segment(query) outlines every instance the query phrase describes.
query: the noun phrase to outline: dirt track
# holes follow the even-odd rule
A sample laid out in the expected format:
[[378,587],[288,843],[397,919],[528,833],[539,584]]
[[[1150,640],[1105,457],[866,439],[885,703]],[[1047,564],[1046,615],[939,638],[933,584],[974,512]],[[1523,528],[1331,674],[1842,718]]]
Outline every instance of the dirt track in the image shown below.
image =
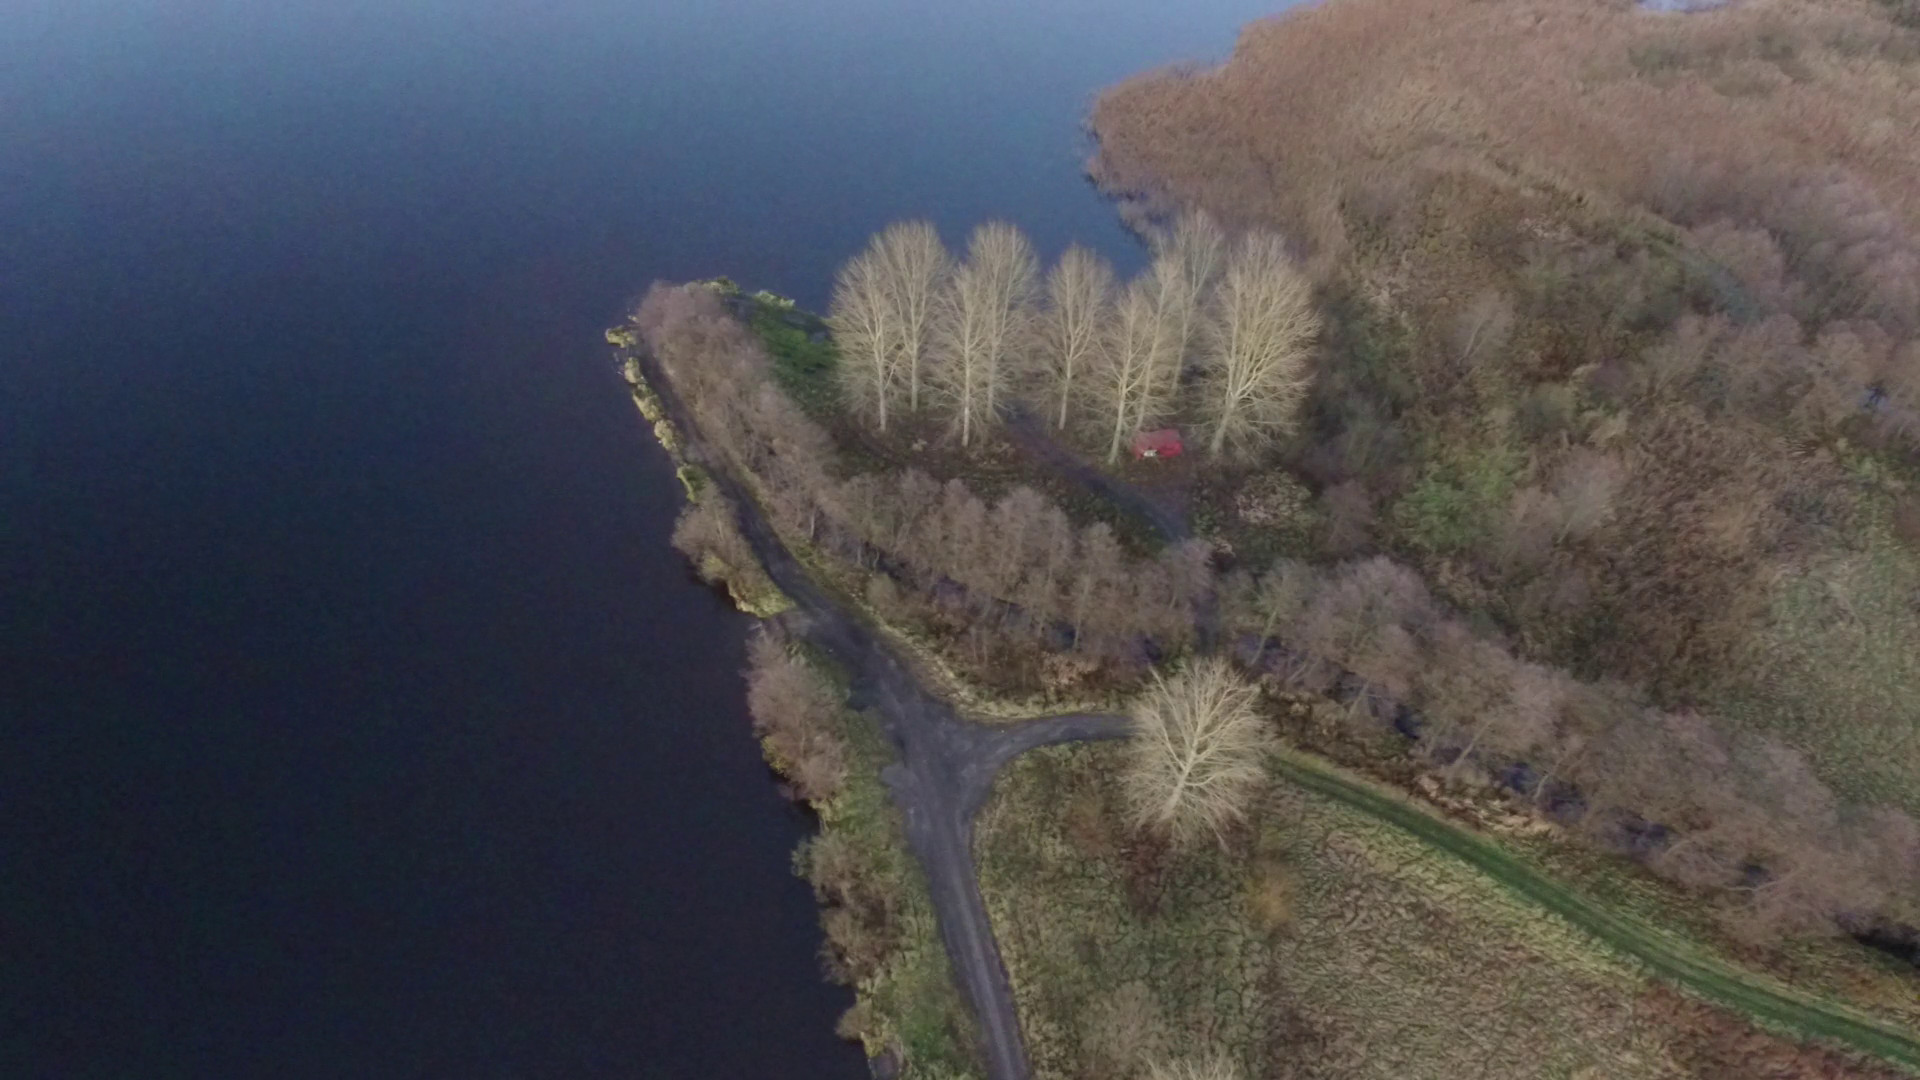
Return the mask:
[[933,905],[954,973],[979,1025],[982,1056],[991,1080],[1024,1080],[1030,1073],[1011,988],[979,889],[972,854],[972,819],[988,796],[999,770],[1027,749],[1068,741],[1124,737],[1125,718],[1079,714],[990,727],[965,720],[944,702],[925,692],[897,654],[864,622],[822,591],[774,532],[735,477],[702,451],[697,427],[668,381],[650,357],[642,359],[643,372],[686,441],[688,456],[706,467],[715,484],[740,509],[740,528],[776,585],[794,602],[796,609],[781,617],[790,628],[830,654],[850,675],[853,704],[876,711],[897,756],[881,775],[903,817],[909,845],[926,875]]
[[[724,493],[741,509],[741,528],[774,581],[797,605],[783,619],[847,668],[856,705],[875,709],[898,756],[881,774],[905,820],[908,842],[927,876],[932,901],[956,978],[979,1024],[982,1056],[991,1080],[1025,1080],[1030,1071],[1010,984],[982,899],[972,856],[972,822],[1001,768],[1029,749],[1057,743],[1125,737],[1125,717],[1076,714],[990,727],[968,721],[923,689],[899,657],[866,624],[820,590],[759,514],[755,504],[725,470],[703,461]],[[1754,1017],[1808,1036],[1833,1040],[1920,1069],[1920,1042],[1882,1022],[1732,966],[1633,918],[1616,912],[1532,870],[1494,844],[1374,786],[1297,754],[1284,754],[1279,772],[1293,782],[1362,810],[1474,865],[1524,898],[1553,912],[1676,984]],[[1139,494],[1068,459],[1053,461],[1075,478],[1147,515],[1171,541],[1188,536],[1185,524]],[[648,363],[646,374],[698,457],[697,432],[665,379]],[[1199,613],[1203,643],[1213,638],[1214,604],[1207,602]]]

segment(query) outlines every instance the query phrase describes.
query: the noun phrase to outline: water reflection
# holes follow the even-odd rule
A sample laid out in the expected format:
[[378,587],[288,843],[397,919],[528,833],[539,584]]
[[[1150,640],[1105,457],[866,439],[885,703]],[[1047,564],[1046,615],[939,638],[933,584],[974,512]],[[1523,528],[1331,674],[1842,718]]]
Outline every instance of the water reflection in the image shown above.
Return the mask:
[[6,1076],[858,1076],[859,1061],[829,1033],[844,997],[819,984],[811,901],[786,864],[803,824],[771,792],[740,710],[740,621],[687,579],[665,544],[677,491],[606,371],[597,331],[646,280],[723,273],[820,303],[834,265],[888,219],[928,215],[953,239],[987,216],[1013,219],[1049,254],[1078,239],[1131,267],[1134,247],[1080,177],[1080,115],[1098,86],[1163,61],[1222,55],[1261,3],[706,3],[154,0],[22,0],[0,15],[0,611],[7,920],[28,943],[8,969],[31,1034],[0,1051]]

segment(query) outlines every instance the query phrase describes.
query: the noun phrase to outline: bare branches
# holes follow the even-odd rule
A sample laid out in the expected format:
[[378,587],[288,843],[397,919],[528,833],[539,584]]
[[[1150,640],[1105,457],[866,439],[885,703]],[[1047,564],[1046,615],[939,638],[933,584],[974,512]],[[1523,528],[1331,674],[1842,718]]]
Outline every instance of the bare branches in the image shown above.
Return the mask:
[[1108,439],[1108,461],[1116,461],[1129,436],[1165,414],[1170,399],[1166,385],[1155,377],[1154,356],[1163,332],[1151,284],[1137,278],[1122,294],[1098,349],[1091,356],[1092,363],[1081,383],[1081,396],[1087,403],[1095,430]]
[[1148,278],[1154,283],[1159,330],[1152,362],[1155,378],[1164,382],[1164,392],[1171,397],[1176,394],[1201,324],[1205,297],[1217,282],[1227,250],[1226,236],[1204,210],[1188,210],[1181,215],[1171,232],[1155,242],[1155,259]]
[[1030,244],[1016,228],[1000,221],[978,226],[970,239],[966,261],[955,271],[950,288],[942,292],[934,326],[935,365],[931,373],[954,412],[962,446],[970,445],[976,428],[994,422],[1017,365],[1025,331],[1030,322],[1038,272],[1037,262]]
[[890,410],[903,403],[909,411],[918,409],[924,356],[930,335],[935,295],[948,273],[950,260],[933,227],[924,221],[895,223],[873,238],[867,250],[842,267],[836,279],[828,320],[844,358],[843,385],[853,406],[876,419],[879,430],[886,430]]
[[899,395],[899,352],[896,346],[900,329],[888,288],[887,275],[877,252],[871,248],[844,265],[837,274],[827,318],[842,357],[842,386],[851,407],[874,418],[880,431],[886,430],[890,405]]
[[1511,302],[1503,291],[1490,287],[1477,295],[1455,320],[1451,343],[1457,363],[1462,370],[1470,370],[1479,358],[1496,353],[1504,348],[1513,328],[1515,313]]
[[1310,380],[1309,349],[1320,328],[1320,318],[1313,308],[1311,284],[1292,264],[1278,236],[1256,232],[1243,238],[1231,255],[1217,295],[1203,361],[1205,375],[1201,397],[1208,424],[1210,451],[1252,455],[1291,430]]
[[925,220],[891,224],[879,237],[876,246],[893,287],[897,317],[900,364],[907,385],[909,410],[918,411],[925,358],[933,325],[936,298],[952,270],[952,261],[933,226]]
[[1245,818],[1249,804],[1267,778],[1262,759],[1271,737],[1256,709],[1258,689],[1238,676],[1224,660],[1208,657],[1171,680],[1161,681],[1135,705],[1129,758],[1124,775],[1125,797],[1133,819],[1141,826],[1167,832],[1178,842],[1189,842],[1205,835],[1221,836],[1230,825]]
[[842,706],[839,695],[818,672],[794,657],[774,634],[764,630],[749,640],[748,707],[770,763],[790,779],[795,795],[818,806],[832,799],[844,785],[848,772],[847,753],[834,726]]
[[1091,365],[1098,350],[1113,300],[1114,275],[1109,263],[1077,244],[1069,247],[1047,279],[1048,306],[1042,328],[1044,372],[1049,384],[1049,406],[1057,406],[1056,428],[1066,428],[1075,391],[1074,379]]
[[1205,1058],[1170,1061],[1156,1061],[1149,1063],[1147,1074],[1149,1080],[1238,1080],[1240,1072],[1230,1059],[1223,1056],[1216,1055]]

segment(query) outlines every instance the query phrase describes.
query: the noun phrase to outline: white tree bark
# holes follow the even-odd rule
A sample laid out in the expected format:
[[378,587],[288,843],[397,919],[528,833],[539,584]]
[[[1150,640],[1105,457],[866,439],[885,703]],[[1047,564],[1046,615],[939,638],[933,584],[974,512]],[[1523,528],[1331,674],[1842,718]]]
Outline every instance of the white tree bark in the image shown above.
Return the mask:
[[1038,274],[1037,261],[1027,238],[1011,225],[994,221],[976,228],[970,240],[966,260],[955,270],[949,286],[940,292],[934,326],[933,377],[953,410],[962,445],[971,445],[978,429],[993,423],[1021,364],[1031,321]]
[[1126,803],[1137,824],[1165,831],[1182,843],[1210,835],[1218,837],[1233,823],[1242,819],[1267,777],[1263,758],[1272,738],[1257,709],[1258,689],[1235,673],[1225,659],[1205,658],[1172,680],[1161,682],[1138,701],[1133,714],[1133,733],[1123,780]]
[[924,363],[933,324],[936,298],[952,269],[952,261],[933,226],[924,220],[891,224],[880,236],[876,245],[893,286],[895,314],[898,321],[899,364],[907,387],[907,406],[910,411],[919,410]]
[[1201,401],[1209,433],[1209,450],[1254,455],[1293,429],[1310,381],[1309,354],[1322,322],[1312,305],[1312,287],[1287,256],[1282,241],[1272,234],[1254,233],[1244,238],[1231,253],[1207,326],[1207,346],[1202,357],[1204,375]]
[[1090,366],[1100,345],[1113,299],[1114,275],[1109,263],[1076,244],[1070,247],[1047,278],[1048,306],[1045,313],[1043,331],[1045,373],[1049,380],[1049,403],[1056,414],[1056,428],[1067,427],[1076,390],[1074,380]]
[[844,265],[838,272],[829,308],[828,322],[841,356],[841,386],[853,410],[874,417],[881,432],[887,428],[890,402],[897,396],[899,377],[898,325],[893,304],[887,294],[886,274],[876,251],[871,248]]
[[1108,440],[1108,462],[1116,461],[1128,438],[1164,413],[1167,397],[1165,384],[1155,377],[1154,361],[1156,346],[1163,336],[1157,306],[1154,285],[1145,278],[1136,279],[1124,292],[1110,314],[1108,325],[1080,383],[1081,392],[1100,434]]

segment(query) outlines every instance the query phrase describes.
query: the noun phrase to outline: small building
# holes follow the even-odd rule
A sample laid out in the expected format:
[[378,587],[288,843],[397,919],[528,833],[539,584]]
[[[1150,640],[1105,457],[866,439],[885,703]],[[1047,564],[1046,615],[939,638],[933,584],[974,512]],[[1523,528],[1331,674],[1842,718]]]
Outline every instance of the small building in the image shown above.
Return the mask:
[[1137,459],[1158,458],[1168,458],[1180,456],[1184,449],[1180,433],[1175,429],[1170,428],[1137,433],[1133,436],[1131,444],[1132,453]]

